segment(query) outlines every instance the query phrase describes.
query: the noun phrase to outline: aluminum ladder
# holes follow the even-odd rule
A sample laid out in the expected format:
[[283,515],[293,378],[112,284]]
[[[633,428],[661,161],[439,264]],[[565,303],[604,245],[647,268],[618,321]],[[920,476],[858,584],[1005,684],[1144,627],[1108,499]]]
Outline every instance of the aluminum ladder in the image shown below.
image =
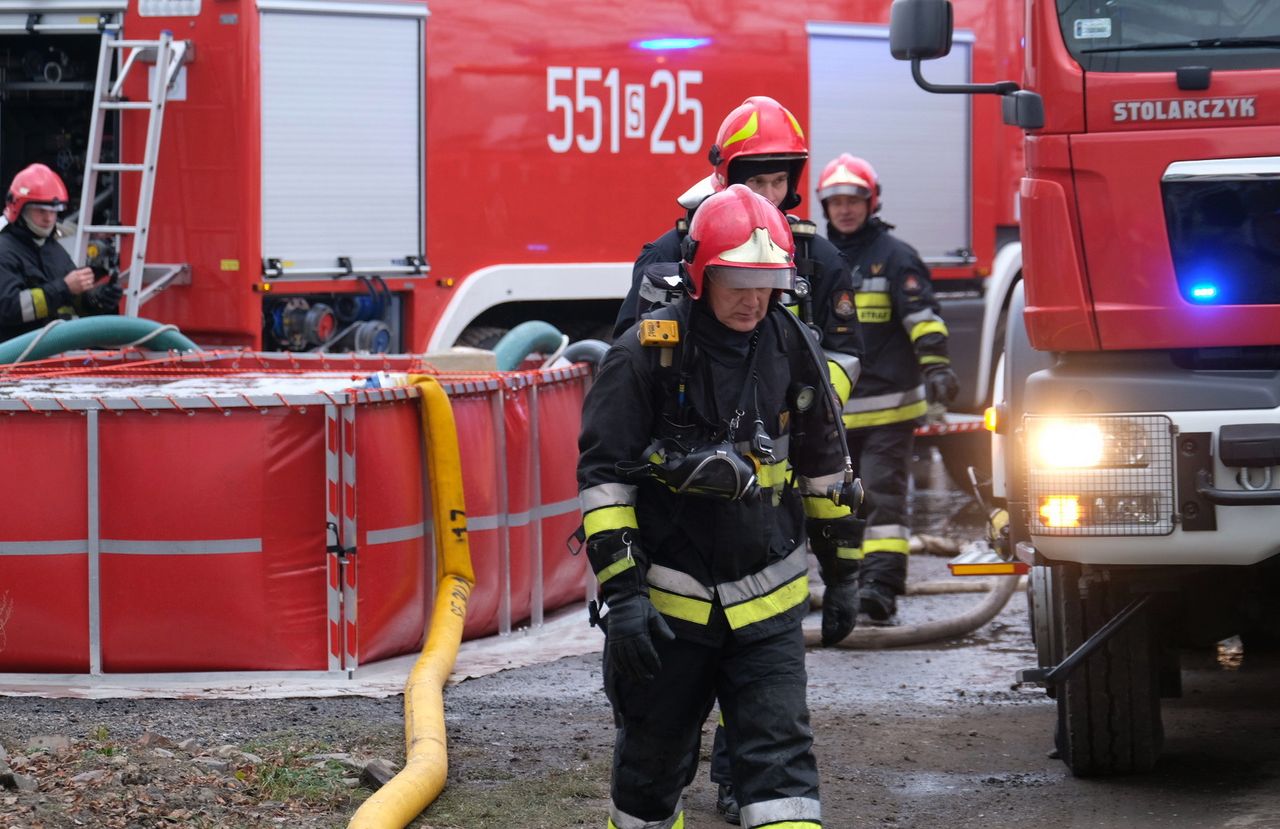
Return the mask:
[[[174,41],[171,32],[165,31],[155,40],[121,39],[119,31],[104,31],[102,36],[80,204],[81,208],[75,241],[75,260],[79,266],[85,263],[88,244],[92,234],[109,234],[115,237],[117,251],[122,237],[133,236],[133,242],[129,265],[121,273],[128,316],[137,316],[140,306],[180,277],[191,279],[188,265],[147,265],[146,260],[149,226],[165,105],[170,90],[189,54],[190,41]],[[147,110],[149,115],[143,160],[136,163],[102,162],[103,129],[109,112],[125,110]],[[136,215],[132,224],[95,225],[91,223],[100,173],[114,173],[123,181],[122,173],[140,172]],[[153,60],[156,68],[150,82],[149,101],[131,101],[123,98],[122,90],[131,70],[143,61],[149,63]],[[113,82],[111,78],[112,65],[127,51]]]

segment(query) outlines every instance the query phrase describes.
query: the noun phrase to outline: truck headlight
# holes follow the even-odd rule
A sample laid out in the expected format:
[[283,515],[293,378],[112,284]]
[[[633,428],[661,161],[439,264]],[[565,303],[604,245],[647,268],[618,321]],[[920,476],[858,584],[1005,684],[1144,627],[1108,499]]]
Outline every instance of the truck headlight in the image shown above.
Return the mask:
[[1174,493],[1173,430],[1170,418],[1158,415],[1029,417],[1024,418],[1024,436],[1027,449],[1028,521],[1031,534],[1068,536],[1093,535],[1155,535],[1172,533]]

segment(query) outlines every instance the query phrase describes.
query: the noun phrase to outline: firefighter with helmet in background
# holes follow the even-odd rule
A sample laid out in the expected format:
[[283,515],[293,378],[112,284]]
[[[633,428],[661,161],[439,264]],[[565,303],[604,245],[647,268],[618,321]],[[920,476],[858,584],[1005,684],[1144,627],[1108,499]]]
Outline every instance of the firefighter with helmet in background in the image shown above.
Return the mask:
[[[801,622],[808,609],[807,532],[830,587],[856,586],[857,562],[847,554],[860,545],[862,524],[835,493],[856,490],[841,434],[838,405],[826,382],[822,356],[803,324],[779,305],[779,296],[792,287],[794,249],[787,222],[769,201],[736,184],[706,200],[693,218],[685,247],[686,296],[625,331],[606,355],[584,404],[578,475],[588,556],[607,607],[603,681],[617,723],[609,828],[650,829],[684,826],[681,794],[696,772],[701,726],[717,698],[721,706],[743,826],[821,827],[822,823],[806,696],[805,652]],[[824,640],[844,638],[855,619],[827,611],[823,619]]]
[[58,214],[68,206],[67,190],[61,178],[47,166],[37,163],[24,168],[14,178],[7,193],[4,214],[7,223],[0,232],[0,340],[5,340],[42,327],[53,319],[79,316],[117,313],[122,291],[109,280],[95,286],[95,273],[90,267],[77,268],[70,256],[56,240]]
[[857,311],[865,343],[865,369],[845,408],[844,419],[851,451],[868,491],[866,506],[867,529],[862,552],[859,599],[860,610],[878,624],[895,624],[897,597],[905,591],[909,545],[908,480],[915,428],[932,402],[946,406],[957,396],[958,382],[948,355],[948,331],[932,291],[930,273],[914,248],[892,235],[893,226],[880,219],[880,182],[870,163],[844,153],[826,165],[816,185],[817,195],[828,221],[827,234],[852,264]]
[[[683,239],[700,203],[710,195],[734,184],[743,184],[786,212],[802,203],[797,188],[809,156],[803,131],[794,115],[774,98],[752,95],[723,119],[708,157],[714,170],[676,200],[686,211],[674,227],[644,247],[634,266],[631,290],[621,306],[613,331],[615,338],[646,313],[679,295],[678,267]],[[849,264],[835,246],[817,234],[815,225],[788,214],[796,249],[797,282],[808,296],[792,307],[817,331],[827,358],[832,383],[843,402],[859,375],[863,344],[856,315]],[[724,751],[723,732],[717,731],[711,766],[711,780],[718,784],[717,809],[730,823],[737,823],[738,808],[730,781],[729,760]],[[856,595],[843,593],[829,598],[838,604],[847,600],[851,606],[838,611],[856,614]]]

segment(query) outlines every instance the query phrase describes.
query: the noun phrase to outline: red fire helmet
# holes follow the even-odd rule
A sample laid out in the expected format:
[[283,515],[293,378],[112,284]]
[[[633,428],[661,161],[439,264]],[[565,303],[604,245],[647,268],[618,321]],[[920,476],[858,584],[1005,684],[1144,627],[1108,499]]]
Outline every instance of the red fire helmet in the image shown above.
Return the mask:
[[36,204],[50,207],[59,211],[66,209],[68,198],[67,190],[61,178],[51,169],[44,164],[36,163],[28,166],[15,175],[7,194],[4,215],[9,222],[16,222],[26,204]]
[[754,160],[779,160],[789,162],[792,188],[796,186],[808,157],[808,152],[803,131],[798,121],[790,111],[771,97],[753,96],[729,113],[720,126],[708,157],[715,169],[715,180],[720,189],[728,186],[730,179],[729,167],[734,160],[749,157]]
[[768,200],[743,185],[737,184],[707,198],[698,208],[691,223],[685,245],[685,259],[689,276],[689,293],[694,298],[701,297],[708,270],[723,278],[728,288],[772,288],[776,290],[790,290],[794,281],[794,242],[786,217]]
[[869,213],[874,214],[879,208],[880,187],[878,177],[870,163],[863,159],[844,153],[831,161],[825,166],[818,181],[816,191],[819,202],[824,202],[832,196],[845,195],[868,199],[869,203]]

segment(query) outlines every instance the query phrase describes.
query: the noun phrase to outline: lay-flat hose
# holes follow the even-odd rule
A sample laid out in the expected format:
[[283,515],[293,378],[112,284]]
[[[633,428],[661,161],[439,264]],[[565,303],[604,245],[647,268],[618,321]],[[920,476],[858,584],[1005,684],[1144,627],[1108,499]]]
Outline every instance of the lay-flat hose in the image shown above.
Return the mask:
[[348,829],[402,829],[433,801],[444,788],[448,765],[442,691],[458,655],[469,595],[475,581],[466,531],[466,518],[458,440],[452,410],[447,394],[433,377],[414,375],[409,380],[420,389],[422,398],[421,421],[427,449],[428,476],[433,507],[436,549],[440,551],[440,580],[427,640],[406,682],[405,697],[406,766],[363,804],[348,824]]
[[[858,627],[835,646],[851,649],[875,649],[916,645],[961,636],[986,624],[1000,612],[1016,590],[1021,580],[1018,576],[999,576],[994,578],[989,590],[983,599],[965,612],[947,619],[919,624],[890,627]],[[805,627],[804,637],[807,648],[821,643],[821,630]]]

